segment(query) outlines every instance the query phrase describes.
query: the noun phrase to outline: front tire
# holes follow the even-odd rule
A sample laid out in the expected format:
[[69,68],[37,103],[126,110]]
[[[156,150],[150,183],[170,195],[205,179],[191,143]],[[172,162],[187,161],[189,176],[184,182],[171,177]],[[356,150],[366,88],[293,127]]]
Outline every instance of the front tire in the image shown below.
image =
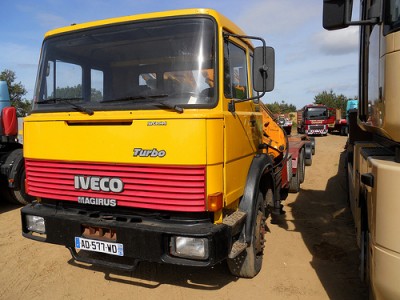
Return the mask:
[[263,196],[261,192],[258,195],[256,206],[256,215],[252,239],[250,245],[240,254],[235,258],[232,259],[228,258],[227,261],[228,267],[231,273],[236,276],[246,278],[252,278],[260,272],[262,265],[264,246],[265,248],[265,219],[266,221],[265,212],[265,208]]

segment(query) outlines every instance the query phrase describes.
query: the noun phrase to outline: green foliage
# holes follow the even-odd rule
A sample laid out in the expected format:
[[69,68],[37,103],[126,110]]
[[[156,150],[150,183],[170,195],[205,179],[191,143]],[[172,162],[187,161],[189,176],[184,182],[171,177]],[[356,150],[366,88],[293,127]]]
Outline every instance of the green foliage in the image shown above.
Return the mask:
[[314,103],[317,104],[322,104],[327,106],[328,107],[336,109],[341,109],[343,115],[345,113],[346,109],[346,105],[348,98],[343,95],[344,94],[336,95],[332,90],[328,91],[330,92],[324,91],[320,93],[314,97]]
[[69,86],[61,88],[59,87],[56,88],[56,95],[52,94],[51,97],[52,98],[56,97],[58,98],[69,99],[78,98],[82,98],[82,87],[79,83],[78,85],[73,87],[69,87]]
[[281,101],[281,103],[279,103],[275,101],[274,103],[266,104],[267,108],[274,114],[284,114],[296,111],[296,106],[292,105],[294,104],[288,104],[284,102],[286,101]]
[[15,72],[11,70],[6,69],[0,73],[0,81],[6,81],[8,86],[10,96],[11,104],[12,106],[16,107],[18,117],[23,117],[27,115],[30,111],[31,107],[31,102],[22,98],[27,92],[21,82],[17,83],[14,83],[16,78]]
[[[83,98],[82,86],[83,85],[79,84],[78,85],[71,87],[68,86],[64,88],[57,87],[56,90],[56,97],[59,98],[68,99],[79,98]],[[102,92],[93,88],[91,90],[91,101],[99,101],[103,100],[103,97]],[[54,95],[51,96],[54,97]]]

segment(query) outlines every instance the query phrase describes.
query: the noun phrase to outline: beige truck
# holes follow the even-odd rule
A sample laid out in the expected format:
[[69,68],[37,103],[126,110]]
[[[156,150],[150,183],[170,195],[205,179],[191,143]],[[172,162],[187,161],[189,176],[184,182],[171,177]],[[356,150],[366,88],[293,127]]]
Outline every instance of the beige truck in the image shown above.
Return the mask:
[[400,70],[400,2],[393,0],[360,1],[360,20],[351,21],[353,1],[347,0],[338,1],[324,0],[323,15],[323,27],[329,30],[341,29],[353,25],[360,25],[359,96],[358,113],[349,113],[349,141],[347,150],[349,199],[355,223],[358,244],[360,248],[360,270],[362,278],[369,284],[371,297],[377,299],[400,299],[400,287],[399,283],[400,273],[400,190],[398,186],[400,175],[400,107],[398,101],[400,94],[400,87],[398,81]]

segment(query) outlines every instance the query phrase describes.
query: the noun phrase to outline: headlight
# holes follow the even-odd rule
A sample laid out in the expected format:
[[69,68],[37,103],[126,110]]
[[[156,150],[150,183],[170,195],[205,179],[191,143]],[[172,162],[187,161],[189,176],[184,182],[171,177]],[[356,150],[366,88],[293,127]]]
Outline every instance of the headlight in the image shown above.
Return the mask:
[[32,231],[38,233],[43,234],[46,232],[45,227],[45,223],[44,218],[37,216],[30,215],[26,215],[26,228],[30,231]]
[[207,259],[209,255],[208,250],[208,239],[204,238],[181,237],[177,236],[176,237],[172,237],[171,242],[171,254],[175,256],[193,259],[199,259],[203,260]]

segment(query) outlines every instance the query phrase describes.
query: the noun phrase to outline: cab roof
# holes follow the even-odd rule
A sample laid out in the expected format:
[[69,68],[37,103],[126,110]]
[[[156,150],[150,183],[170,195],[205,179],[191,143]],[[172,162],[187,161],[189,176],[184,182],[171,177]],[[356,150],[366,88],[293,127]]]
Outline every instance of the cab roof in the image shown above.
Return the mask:
[[127,23],[137,21],[141,21],[159,19],[174,17],[184,16],[207,15],[212,16],[217,22],[219,26],[232,33],[242,35],[246,35],[240,28],[227,18],[221,14],[216,11],[211,9],[201,8],[194,8],[192,9],[172,10],[170,11],[156,12],[119,17],[100,20],[77,24],[72,24],[69,26],[63,27],[48,31],[45,35],[45,39],[46,38],[56,35],[82,30],[98,27],[107,26],[115,24]]

